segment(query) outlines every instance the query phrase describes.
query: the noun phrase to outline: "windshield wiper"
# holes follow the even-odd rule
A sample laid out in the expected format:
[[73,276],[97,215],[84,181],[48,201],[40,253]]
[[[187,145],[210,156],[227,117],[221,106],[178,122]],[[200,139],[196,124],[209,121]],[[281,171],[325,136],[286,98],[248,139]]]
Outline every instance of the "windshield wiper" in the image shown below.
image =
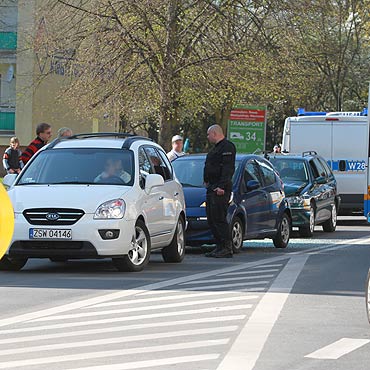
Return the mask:
[[26,185],[59,185],[72,184],[91,185],[96,183],[90,182],[86,182],[70,181],[66,181],[64,182],[42,182],[44,183],[38,182],[30,182],[18,183],[17,185],[23,186]]
[[73,184],[90,185],[94,184],[94,182],[90,182],[74,181],[65,181],[61,182],[57,182],[51,183],[46,183],[49,185],[58,185]]

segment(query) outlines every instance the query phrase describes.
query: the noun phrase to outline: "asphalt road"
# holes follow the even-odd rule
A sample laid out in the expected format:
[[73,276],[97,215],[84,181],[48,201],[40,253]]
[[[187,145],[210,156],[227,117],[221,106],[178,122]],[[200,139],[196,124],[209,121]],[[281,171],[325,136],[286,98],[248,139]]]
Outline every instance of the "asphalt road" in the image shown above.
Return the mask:
[[295,235],[286,251],[274,249],[270,240],[246,242],[244,250],[232,259],[206,259],[200,249],[189,249],[185,261],[180,264],[164,264],[159,253],[154,255],[145,271],[133,274],[116,272],[108,260],[53,263],[46,260],[31,260],[21,272],[0,272],[1,309],[0,314],[0,369],[77,369],[112,370],[125,369],[236,370],[365,369],[370,369],[370,329],[365,312],[364,285],[370,262],[370,227],[359,218],[345,217],[341,221],[335,233],[324,233],[318,226],[313,239],[300,239]]

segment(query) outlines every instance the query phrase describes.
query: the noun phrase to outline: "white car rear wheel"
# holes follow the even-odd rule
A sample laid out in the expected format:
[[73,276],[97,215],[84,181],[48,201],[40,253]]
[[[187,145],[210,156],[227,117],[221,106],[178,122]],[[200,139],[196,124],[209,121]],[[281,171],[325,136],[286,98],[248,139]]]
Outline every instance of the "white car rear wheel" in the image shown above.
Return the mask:
[[162,249],[162,256],[165,262],[177,263],[182,261],[185,255],[185,244],[186,246],[185,237],[185,224],[184,220],[182,216],[180,216],[177,225],[175,233],[170,245]]

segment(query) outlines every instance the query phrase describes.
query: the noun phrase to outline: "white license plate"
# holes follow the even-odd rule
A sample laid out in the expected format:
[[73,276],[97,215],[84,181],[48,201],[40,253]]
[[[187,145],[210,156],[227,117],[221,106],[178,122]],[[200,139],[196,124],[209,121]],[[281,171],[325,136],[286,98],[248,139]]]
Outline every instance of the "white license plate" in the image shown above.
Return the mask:
[[29,239],[54,239],[71,240],[72,238],[72,230],[70,229],[48,229],[36,228],[33,228],[29,229]]

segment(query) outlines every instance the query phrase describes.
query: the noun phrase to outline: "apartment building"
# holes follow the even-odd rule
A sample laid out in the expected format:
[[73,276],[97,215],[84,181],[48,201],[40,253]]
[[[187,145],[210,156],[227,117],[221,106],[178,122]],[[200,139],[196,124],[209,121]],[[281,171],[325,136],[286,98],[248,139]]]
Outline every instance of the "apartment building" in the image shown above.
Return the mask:
[[[0,0],[0,148],[1,154],[8,144],[10,137],[17,136],[20,140],[22,146],[26,146],[35,136],[35,130],[38,123],[44,122],[51,123],[55,138],[58,129],[65,126],[72,128],[75,133],[84,132],[115,131],[115,125],[108,117],[113,117],[105,112],[98,113],[94,112],[83,117],[75,112],[71,106],[64,100],[61,93],[70,81],[71,76],[67,74],[63,64],[64,55],[54,55],[44,46],[38,46],[33,40],[46,37],[48,31],[46,18],[40,16],[37,10],[41,5],[45,5],[45,1],[39,0]],[[0,175],[2,169],[0,165]]]

